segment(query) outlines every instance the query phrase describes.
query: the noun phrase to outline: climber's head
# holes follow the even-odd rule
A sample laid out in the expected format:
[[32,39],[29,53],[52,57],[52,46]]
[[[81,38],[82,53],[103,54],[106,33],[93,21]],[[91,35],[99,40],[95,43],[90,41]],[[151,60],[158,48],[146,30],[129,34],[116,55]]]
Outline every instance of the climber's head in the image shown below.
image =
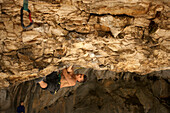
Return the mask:
[[22,100],[20,103],[21,106],[24,106],[24,102]]
[[83,74],[76,74],[76,76],[75,76],[77,81],[81,83],[83,83],[87,80],[87,76]]

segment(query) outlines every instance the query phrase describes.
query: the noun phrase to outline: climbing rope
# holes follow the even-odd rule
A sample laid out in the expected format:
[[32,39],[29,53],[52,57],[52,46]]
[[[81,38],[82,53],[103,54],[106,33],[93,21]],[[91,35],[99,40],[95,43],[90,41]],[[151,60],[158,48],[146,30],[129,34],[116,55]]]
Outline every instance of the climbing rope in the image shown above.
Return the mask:
[[[33,20],[31,18],[31,12],[28,8],[28,0],[24,0],[23,3],[23,7],[21,9],[21,26],[25,29],[29,28],[29,26],[30,28],[33,23]],[[25,26],[23,22],[23,10],[27,11],[29,13],[29,17],[30,23],[28,26]]]

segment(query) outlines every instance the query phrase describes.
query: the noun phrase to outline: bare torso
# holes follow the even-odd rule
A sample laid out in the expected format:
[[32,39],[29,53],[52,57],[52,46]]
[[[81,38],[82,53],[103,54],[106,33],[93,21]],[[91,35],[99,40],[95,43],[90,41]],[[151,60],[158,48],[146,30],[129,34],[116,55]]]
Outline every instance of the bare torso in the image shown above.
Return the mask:
[[[62,74],[60,82],[60,88],[66,87],[73,86],[77,83],[76,82],[75,80],[75,84],[70,85],[64,76]],[[72,76],[74,76],[73,74]]]

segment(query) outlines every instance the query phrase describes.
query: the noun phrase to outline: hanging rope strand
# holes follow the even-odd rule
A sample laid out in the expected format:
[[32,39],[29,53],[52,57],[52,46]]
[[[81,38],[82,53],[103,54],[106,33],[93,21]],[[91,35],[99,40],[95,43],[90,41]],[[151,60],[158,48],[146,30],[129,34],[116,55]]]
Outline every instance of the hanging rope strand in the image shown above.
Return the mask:
[[28,0],[24,0],[23,5],[24,10],[28,11]]
[[[31,18],[31,12],[28,8],[28,0],[24,0],[23,3],[23,7],[21,9],[21,26],[25,29],[29,28],[29,26],[30,28],[33,23],[33,20]],[[29,17],[30,23],[28,26],[25,26],[23,22],[23,10],[27,11],[29,13]]]

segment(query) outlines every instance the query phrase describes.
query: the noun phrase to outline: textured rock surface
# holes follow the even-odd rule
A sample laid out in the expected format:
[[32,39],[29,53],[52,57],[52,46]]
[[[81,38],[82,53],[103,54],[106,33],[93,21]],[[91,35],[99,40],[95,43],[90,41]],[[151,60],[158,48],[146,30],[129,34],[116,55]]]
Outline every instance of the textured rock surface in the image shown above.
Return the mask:
[[[0,76],[0,87],[7,87],[11,84],[33,79],[38,76],[43,76],[53,71],[62,67],[67,64],[75,64],[100,70],[111,70],[117,72],[135,72],[143,75],[155,71],[170,69],[170,29],[170,0],[91,0],[29,0],[29,8],[32,13],[32,18],[34,21],[34,25],[32,28],[25,30],[20,26],[20,9],[23,4],[23,0],[0,0]],[[29,24],[28,16],[24,16],[24,23]],[[26,12],[25,15],[29,15]]]
[[0,113],[15,113],[16,108],[21,100],[25,102],[26,113],[169,113],[170,105],[170,95],[169,91],[170,87],[169,82],[161,77],[160,76],[170,71],[161,71],[152,73],[144,76],[138,75],[134,73],[117,73],[109,71],[103,71],[88,69],[79,69],[78,72],[85,73],[88,77],[88,81],[83,84],[76,84],[76,86],[71,88],[63,88],[58,91],[55,95],[51,95],[48,91],[43,90],[32,81],[28,81],[24,83],[19,84],[7,89],[0,90]]

